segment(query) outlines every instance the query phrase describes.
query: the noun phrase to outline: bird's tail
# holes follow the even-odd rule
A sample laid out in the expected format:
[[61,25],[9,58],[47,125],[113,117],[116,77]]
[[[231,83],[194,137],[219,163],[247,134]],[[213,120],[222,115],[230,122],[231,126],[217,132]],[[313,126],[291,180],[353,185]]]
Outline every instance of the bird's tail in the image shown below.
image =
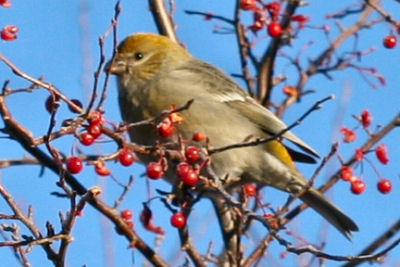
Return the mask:
[[311,188],[299,197],[299,198],[316,211],[321,215],[329,222],[339,230],[346,238],[350,239],[352,231],[358,231],[358,227],[353,220],[346,215],[320,192],[314,188]]

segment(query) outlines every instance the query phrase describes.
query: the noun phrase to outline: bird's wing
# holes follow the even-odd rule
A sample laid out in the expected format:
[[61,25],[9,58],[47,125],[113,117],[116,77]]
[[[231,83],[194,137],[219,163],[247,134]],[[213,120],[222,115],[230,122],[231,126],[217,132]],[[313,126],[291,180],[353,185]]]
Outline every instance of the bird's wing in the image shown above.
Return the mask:
[[[202,75],[202,79],[197,81],[197,85],[205,90],[209,90],[215,101],[226,103],[232,109],[245,117],[250,121],[257,125],[265,132],[273,136],[278,134],[287,129],[287,126],[272,112],[258,103],[243,90],[231,79],[220,70],[217,68],[205,62],[194,60],[185,66],[185,72],[190,71],[190,73],[195,74],[201,71]],[[292,142],[304,151],[313,156],[319,157],[316,151],[290,131],[286,131],[282,136]],[[199,77],[199,75],[193,75],[193,77]],[[223,88],[219,87],[223,84]]]
[[[225,101],[225,103],[243,115],[251,121],[259,126],[262,130],[271,135],[276,135],[287,129],[288,126],[276,116],[276,115],[266,108],[262,106],[249,96],[247,96],[241,100],[237,99],[235,100]],[[283,133],[282,137],[292,142],[299,147],[304,151],[316,157],[319,157],[318,153],[306,143],[290,131],[287,131]]]

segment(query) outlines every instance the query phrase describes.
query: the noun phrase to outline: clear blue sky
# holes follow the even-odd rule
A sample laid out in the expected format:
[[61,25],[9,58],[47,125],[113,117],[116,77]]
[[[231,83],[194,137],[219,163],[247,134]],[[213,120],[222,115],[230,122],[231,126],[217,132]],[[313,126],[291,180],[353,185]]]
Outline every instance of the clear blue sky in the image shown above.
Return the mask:
[[[114,1],[24,1],[12,0],[13,6],[8,9],[0,8],[0,27],[15,23],[20,29],[17,42],[0,42],[0,51],[25,72],[35,77],[44,76],[47,81],[55,85],[69,97],[81,99],[86,104],[91,91],[92,77],[98,62],[98,37],[106,31],[113,15]],[[294,131],[311,145],[323,156],[328,152],[333,141],[340,140],[339,126],[355,127],[357,123],[351,115],[360,114],[363,109],[369,109],[374,116],[373,127],[384,125],[399,111],[398,70],[399,48],[388,50],[382,47],[382,39],[391,31],[387,24],[381,24],[371,29],[362,31],[359,37],[359,48],[366,51],[374,45],[377,50],[356,63],[366,67],[374,67],[386,77],[387,85],[373,90],[357,72],[351,69],[333,74],[333,81],[321,76],[313,78],[305,88],[317,90],[315,94],[305,97],[302,102],[292,107],[283,119],[288,123],[293,122],[316,101],[330,94],[336,94],[336,100],[325,103],[322,109],[314,113]],[[360,232],[355,234],[352,243],[341,237],[336,230],[329,227],[326,252],[341,255],[356,254],[398,218],[400,214],[395,204],[400,202],[399,164],[400,154],[398,132],[394,131],[382,141],[388,146],[390,161],[386,166],[379,164],[372,153],[368,157],[383,177],[391,179],[394,187],[390,195],[382,195],[376,189],[377,177],[371,167],[365,163],[363,173],[367,188],[366,192],[359,196],[351,194],[348,183],[340,182],[327,194],[360,226]],[[176,1],[177,9],[175,13],[179,38],[192,54],[219,67],[229,74],[240,72],[235,36],[227,34],[211,34],[215,25],[229,26],[213,20],[205,22],[201,17],[185,15],[185,9],[207,11],[230,17],[233,12],[233,1],[193,1]],[[139,252],[128,250],[126,240],[115,234],[112,228],[94,209],[87,207],[84,216],[78,219],[73,233],[75,238],[68,253],[68,266],[141,266],[143,259]],[[58,211],[68,209],[68,202],[51,196],[50,192],[58,190],[55,184],[57,176],[47,170],[43,177],[39,177],[40,168],[36,166],[0,169],[1,181],[10,191],[21,206],[27,208],[29,204],[35,207],[35,220],[44,232],[46,220],[50,220],[59,230]],[[37,136],[44,134],[48,128],[49,117],[43,106],[48,93],[43,90],[28,94],[19,94],[8,98],[8,103],[15,117],[19,120]],[[137,219],[141,208],[141,203],[146,200],[145,179],[140,176],[144,169],[138,164],[128,168],[110,164],[113,174],[124,182],[133,174],[136,180],[134,187],[122,208],[131,208],[135,213],[135,224],[139,233],[144,236],[147,243],[154,244],[155,236],[144,231]],[[132,32],[156,32],[152,17],[148,10],[147,1],[122,1],[123,8],[118,29],[120,40]],[[200,252],[205,252],[211,239],[219,238],[217,222],[208,201],[196,206],[189,220],[190,228],[199,244]],[[179,256],[179,242],[176,231],[169,226],[169,212],[156,200],[152,205],[157,225],[162,225],[167,233],[160,247],[162,256],[173,265],[184,262]],[[311,16],[309,25],[318,26],[330,24],[333,38],[339,31],[333,21],[323,19],[326,14],[345,7],[338,1],[312,1],[309,6],[299,9],[300,13]],[[288,225],[289,229],[298,232],[312,242],[318,242],[321,229],[326,230],[326,223],[312,211],[307,211]],[[326,40],[321,32],[307,27],[291,47],[285,47],[283,51],[293,55],[310,40],[316,42],[300,61],[307,65],[307,57],[312,58],[327,45]],[[76,177],[88,187],[98,184],[104,188],[103,196],[110,204],[122,191],[111,179],[97,177],[90,167]],[[285,266],[307,262],[309,255],[297,259],[293,255],[281,260],[278,255],[285,249],[277,244],[271,246],[271,252],[268,261],[270,265]],[[105,107],[107,119],[119,123],[120,117],[114,81],[112,81]],[[0,158],[20,158],[27,154],[15,142],[0,138]],[[10,78],[12,88],[27,87],[26,82],[14,76],[4,64],[0,64],[0,82]],[[366,135],[359,129],[359,137],[354,144],[341,144],[340,153],[345,159],[366,140]],[[51,266],[41,248],[35,247],[28,257],[34,266]],[[283,203],[285,195],[268,188],[263,201],[271,203],[275,207]],[[295,81],[293,68],[288,68],[287,60],[279,59],[276,72],[288,75],[288,83]],[[324,170],[315,183],[320,184],[339,168],[338,160],[334,159]],[[4,266],[18,266],[10,249],[0,248],[0,257]],[[100,144],[89,148],[84,148],[85,153],[107,153],[115,150],[115,144]],[[68,155],[74,142],[71,137],[54,142]],[[399,248],[395,248],[386,260],[387,267],[400,263]],[[58,126],[64,118],[73,116],[64,105],[57,117]],[[315,166],[298,165],[308,178],[313,173]],[[251,232],[255,240],[266,233],[263,228],[256,227]],[[169,189],[169,185],[162,182],[151,182],[151,188]],[[261,51],[268,40],[261,33],[257,50]],[[350,39],[338,53],[351,50],[354,39]],[[10,213],[4,203],[0,199],[0,213]],[[278,87],[272,99],[279,100],[282,96]],[[106,43],[107,54],[111,55],[111,38]],[[389,7],[395,15],[400,9],[393,4]],[[343,22],[346,27],[357,17],[351,17]],[[337,266],[338,263],[329,261],[326,266]],[[250,247],[255,244],[251,241],[246,244]]]

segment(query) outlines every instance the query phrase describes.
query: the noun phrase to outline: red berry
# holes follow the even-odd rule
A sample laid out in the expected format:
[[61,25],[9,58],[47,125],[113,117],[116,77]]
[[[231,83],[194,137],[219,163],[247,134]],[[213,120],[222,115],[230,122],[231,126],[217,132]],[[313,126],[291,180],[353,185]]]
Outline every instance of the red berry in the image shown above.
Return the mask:
[[256,196],[257,193],[257,189],[254,185],[249,183],[249,184],[244,185],[244,191],[246,195],[251,196]]
[[178,164],[176,168],[177,176],[178,174],[179,178],[183,177],[188,171],[192,169],[192,167],[186,162],[182,162]]
[[[75,104],[77,106],[81,108],[83,107],[82,103],[77,99],[71,99],[71,102]],[[68,105],[69,110],[74,113],[79,113],[81,112],[75,109],[71,107],[73,106]]]
[[175,127],[169,118],[165,119],[157,126],[158,132],[161,137],[167,138],[173,135],[175,131]]
[[158,162],[150,162],[147,167],[147,176],[151,179],[158,179],[162,177],[164,173],[162,165]]
[[363,110],[361,114],[361,122],[364,128],[366,128],[370,126],[372,119],[371,113],[367,110]]
[[121,217],[125,220],[129,220],[133,217],[133,213],[130,209],[126,209],[121,212]]
[[384,47],[389,48],[387,49],[391,49],[394,48],[397,44],[397,40],[396,36],[392,35],[389,35],[384,38],[383,43]]
[[186,219],[184,215],[182,213],[178,212],[174,214],[173,214],[170,221],[172,226],[176,227],[177,228],[182,228],[184,227],[186,223]]
[[75,174],[80,173],[83,168],[83,163],[81,159],[77,157],[73,156],[75,157],[72,157],[68,158],[66,163],[67,165],[67,169],[70,173]]
[[199,180],[199,175],[197,171],[192,169],[190,169],[187,171],[181,176],[180,177],[184,184],[189,186],[193,186],[197,184]]
[[76,210],[75,215],[79,217],[83,216],[84,214],[83,210]]
[[389,193],[392,189],[392,184],[390,180],[386,179],[383,179],[379,180],[379,181],[377,185],[378,190],[382,193],[385,194]]
[[357,179],[351,182],[351,189],[352,193],[356,194],[360,194],[364,192],[365,191],[365,187],[366,187],[364,182],[361,180]]
[[13,25],[7,25],[9,26],[5,26],[4,29],[9,32],[13,34],[16,34],[19,30],[19,28]]
[[342,166],[341,169],[341,178],[346,181],[350,181],[352,179],[353,175],[353,171],[351,167],[347,166]]
[[101,124],[105,122],[105,119],[103,115],[100,111],[96,110],[91,112],[90,111],[88,118],[88,122],[89,120],[90,124]]
[[11,7],[11,3],[9,3],[9,0],[0,0],[0,5],[6,8]]
[[241,9],[246,10],[252,10],[256,9],[256,0],[240,0],[239,5]]
[[100,123],[90,123],[88,127],[88,132],[95,138],[99,137],[102,133],[102,124]]
[[193,141],[200,142],[206,139],[206,137],[205,133],[201,132],[197,132],[193,135],[192,139]]
[[119,152],[119,156],[118,159],[120,163],[124,166],[129,166],[134,163],[135,159],[135,155],[129,149],[125,148]]
[[94,143],[95,139],[91,134],[87,132],[83,132],[80,136],[79,138],[81,143],[86,146],[89,146]]
[[378,159],[382,164],[387,164],[389,160],[387,153],[387,149],[385,145],[383,144],[379,144],[375,151]]
[[274,217],[275,216],[271,213],[267,213],[263,214],[263,216],[265,219],[269,219]]
[[272,37],[280,37],[282,33],[282,27],[280,23],[278,22],[272,21],[268,26],[268,34]]
[[362,161],[364,156],[364,152],[363,149],[359,148],[360,149],[356,149],[355,154],[355,159],[360,162],[361,161]]
[[5,40],[6,41],[12,41],[16,39],[17,39],[16,33],[19,31],[18,27],[17,27],[13,25],[7,25],[9,26],[5,26],[1,31],[0,35],[1,39]]
[[194,163],[200,159],[201,154],[201,150],[197,147],[193,146],[189,146],[186,150],[185,154],[186,158],[189,163]]

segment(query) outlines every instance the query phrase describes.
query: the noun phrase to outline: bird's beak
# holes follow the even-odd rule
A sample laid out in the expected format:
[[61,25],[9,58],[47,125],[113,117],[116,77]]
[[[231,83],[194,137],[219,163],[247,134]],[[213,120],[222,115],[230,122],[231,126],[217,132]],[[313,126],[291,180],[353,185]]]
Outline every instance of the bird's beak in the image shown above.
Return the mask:
[[126,69],[126,65],[116,59],[111,59],[111,60],[107,62],[104,68],[104,71],[108,73],[117,75],[123,73]]

